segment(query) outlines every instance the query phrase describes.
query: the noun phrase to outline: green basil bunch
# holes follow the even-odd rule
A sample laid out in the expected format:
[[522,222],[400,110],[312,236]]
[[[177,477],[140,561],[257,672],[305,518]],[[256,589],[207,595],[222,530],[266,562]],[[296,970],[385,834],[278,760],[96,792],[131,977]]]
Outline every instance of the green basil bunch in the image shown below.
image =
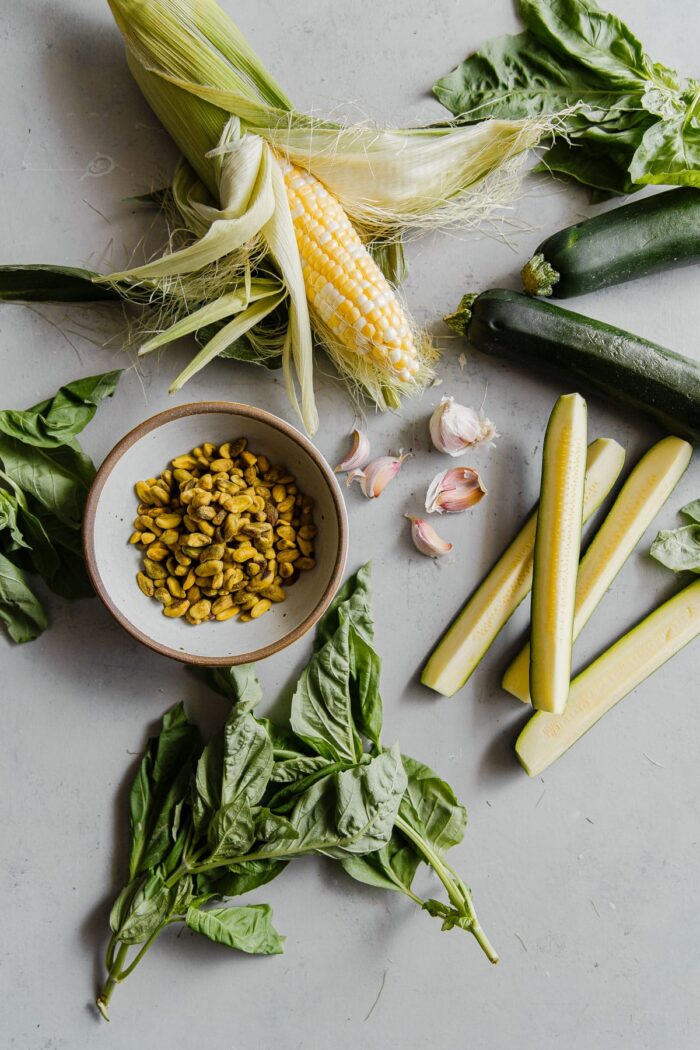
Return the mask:
[[[226,946],[251,953],[278,954],[284,939],[274,930],[268,905],[232,905],[225,902],[263,886],[296,858],[316,852],[339,862],[348,874],[361,882],[402,893],[441,921],[443,930],[458,927],[472,932],[492,962],[498,958],[476,918],[469,890],[447,861],[444,853],[463,839],[467,813],[447,784],[425,765],[381,743],[382,707],[379,689],[380,660],[375,650],[368,565],[347,582],[317,628],[314,652],[294,691],[289,728],[254,715],[262,691],[252,666],[203,672],[206,681],[233,702],[228,720],[205,747],[180,703],[165,714],[160,735],[149,743],[130,792],[131,848],[128,882],[113,905],[110,921],[112,933],[106,956],[107,979],[96,1003],[105,1018],[114,986],[131,973],[162,929],[177,922]],[[421,862],[432,868],[446,889],[447,901],[424,900],[411,888]]]
[[48,626],[45,610],[31,588],[26,571],[40,575],[53,592],[65,598],[87,597],[93,594],[82,557],[81,530],[83,508],[96,469],[75,438],[92,419],[100,402],[114,393],[121,371],[113,371],[75,381],[63,387],[51,398],[23,411],[0,410],[0,617],[13,641],[20,643],[34,639]]
[[639,40],[617,16],[602,10],[593,0],[518,0],[518,8],[527,30],[521,34],[500,37],[490,41],[433,86],[438,99],[462,121],[475,122],[487,118],[518,119],[547,114],[562,113],[562,134],[546,153],[538,169],[560,173],[593,188],[595,199],[633,192],[645,184],[700,185],[700,81],[692,79],[683,82],[675,71],[650,59]]

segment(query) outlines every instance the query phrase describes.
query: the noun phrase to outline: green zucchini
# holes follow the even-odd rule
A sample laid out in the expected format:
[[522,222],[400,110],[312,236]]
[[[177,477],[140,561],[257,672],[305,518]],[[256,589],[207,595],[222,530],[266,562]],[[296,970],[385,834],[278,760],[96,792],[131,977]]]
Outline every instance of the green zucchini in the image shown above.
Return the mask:
[[457,311],[444,319],[454,330],[466,336],[478,351],[562,374],[568,379],[628,405],[653,417],[671,431],[696,443],[700,441],[700,364],[633,334],[588,317],[565,310],[545,300],[506,290],[497,289],[464,297]]
[[656,609],[584,670],[572,681],[565,711],[559,716],[537,711],[519,734],[515,749],[521,764],[530,776],[538,775],[564,753],[609,710],[687,644],[700,634],[700,580],[692,583]]
[[609,212],[588,219],[555,233],[540,244],[533,257],[522,270],[523,285],[528,294],[564,298],[577,296],[674,267],[700,260],[700,191],[692,187],[683,187],[632,202]]
[[[642,457],[628,477],[614,504],[580,562],[577,578],[574,624],[574,639],[578,636],[642,536],[675,487],[685,471],[692,455],[692,446],[679,438],[667,437],[655,445]],[[502,687],[524,702],[530,702],[529,677],[530,647],[527,643],[507,669],[502,680]]]
[[557,714],[565,709],[570,684],[576,583],[580,553],[586,459],[587,405],[579,394],[569,394],[559,398],[550,416],[544,441],[540,498],[535,542],[531,612],[531,653],[529,679],[533,707]]
[[[537,513],[536,508],[518,534],[478,587],[455,620],[442,637],[427,661],[421,676],[422,683],[445,696],[452,696],[464,685],[502,628],[531,589]],[[583,513],[584,522],[591,516],[612,489],[623,467],[625,450],[613,439],[595,439],[588,447],[587,455]]]

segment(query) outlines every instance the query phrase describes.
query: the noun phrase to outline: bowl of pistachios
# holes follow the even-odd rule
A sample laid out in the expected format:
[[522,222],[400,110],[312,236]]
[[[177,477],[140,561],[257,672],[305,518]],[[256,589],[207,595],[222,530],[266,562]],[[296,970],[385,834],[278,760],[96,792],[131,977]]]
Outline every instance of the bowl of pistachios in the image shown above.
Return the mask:
[[334,473],[313,444],[290,424],[257,407],[227,402],[203,402],[174,407],[146,420],[119,440],[98,471],[88,497],[84,516],[83,537],[86,565],[97,594],[117,622],[142,643],[164,655],[192,664],[228,666],[258,661],[286,647],[311,629],[329,606],[341,582],[347,554],[348,530],[344,500]]

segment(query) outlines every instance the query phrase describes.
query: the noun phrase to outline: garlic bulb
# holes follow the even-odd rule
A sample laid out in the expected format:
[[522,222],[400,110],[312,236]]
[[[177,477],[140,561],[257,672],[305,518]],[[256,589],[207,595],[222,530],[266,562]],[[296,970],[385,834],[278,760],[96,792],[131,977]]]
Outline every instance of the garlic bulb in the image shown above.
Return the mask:
[[444,397],[432,414],[429,425],[430,433],[433,444],[437,450],[455,457],[460,455],[467,449],[480,443],[489,441],[498,436],[494,424],[473,408],[456,403],[452,397]]
[[398,474],[403,462],[408,456],[401,454],[397,457],[380,457],[372,461],[362,470],[356,469],[349,474],[346,484],[351,485],[353,481],[357,480],[365,496],[370,499],[379,497],[388,483]]
[[352,444],[350,449],[346,456],[335,468],[335,473],[339,473],[363,468],[369,460],[370,456],[370,445],[369,440],[366,434],[358,429],[352,430]]
[[411,523],[411,533],[414,544],[421,554],[434,558],[442,556],[451,551],[453,545],[440,537],[435,530],[426,520],[406,514]]
[[486,495],[486,490],[478,472],[475,469],[468,467],[450,469],[439,473],[432,481],[427,492],[425,504],[426,510],[430,513],[434,512],[458,513],[466,510],[475,505]]

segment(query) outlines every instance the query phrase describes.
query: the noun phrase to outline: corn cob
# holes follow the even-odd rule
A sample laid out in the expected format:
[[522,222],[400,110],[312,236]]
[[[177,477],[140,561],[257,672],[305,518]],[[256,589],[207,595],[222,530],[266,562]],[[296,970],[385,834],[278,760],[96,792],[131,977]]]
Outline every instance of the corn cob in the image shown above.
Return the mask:
[[418,354],[408,320],[396,295],[363,243],[340,203],[313,175],[281,160],[310,310],[336,338],[339,344],[352,354],[369,354],[377,365],[391,370],[400,381],[411,382],[420,370]]

